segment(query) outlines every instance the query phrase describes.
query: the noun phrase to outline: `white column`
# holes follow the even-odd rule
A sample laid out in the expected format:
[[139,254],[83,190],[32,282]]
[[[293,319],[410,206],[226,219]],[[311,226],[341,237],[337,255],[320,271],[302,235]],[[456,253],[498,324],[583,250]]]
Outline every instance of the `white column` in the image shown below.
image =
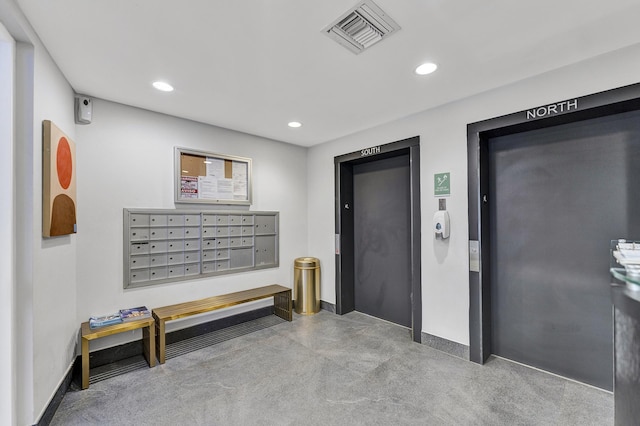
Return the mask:
[[0,22],[0,185],[0,253],[0,335],[5,343],[0,345],[0,424],[10,425],[16,424],[15,410],[16,381],[15,370],[15,295],[15,199],[14,166],[14,87],[15,53],[15,42],[4,26]]

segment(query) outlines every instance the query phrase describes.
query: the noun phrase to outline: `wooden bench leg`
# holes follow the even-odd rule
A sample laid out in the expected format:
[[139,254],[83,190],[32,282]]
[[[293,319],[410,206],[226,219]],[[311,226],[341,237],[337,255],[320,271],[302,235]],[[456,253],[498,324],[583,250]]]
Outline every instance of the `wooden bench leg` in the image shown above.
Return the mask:
[[274,295],[274,314],[288,321],[292,321],[293,316],[292,313],[292,304],[291,289]]
[[164,364],[166,359],[165,358],[166,353],[165,352],[166,348],[165,329],[165,321],[157,318],[155,318],[156,338],[156,350],[158,362],[160,364]]
[[143,335],[144,355],[150,367],[154,367],[156,364],[156,357],[155,350],[156,352],[155,336],[156,332],[155,327],[155,322],[148,326],[143,328]]
[[83,390],[89,388],[89,340],[82,337],[81,342],[81,348],[82,370],[82,383],[81,387]]

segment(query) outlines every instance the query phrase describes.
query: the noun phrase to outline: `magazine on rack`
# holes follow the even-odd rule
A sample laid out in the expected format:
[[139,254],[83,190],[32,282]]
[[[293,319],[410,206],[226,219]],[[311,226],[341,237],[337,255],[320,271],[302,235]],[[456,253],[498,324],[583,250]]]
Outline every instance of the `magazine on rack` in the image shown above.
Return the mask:
[[141,306],[136,308],[124,309],[120,310],[120,317],[123,322],[127,322],[151,317],[151,311],[145,306]]

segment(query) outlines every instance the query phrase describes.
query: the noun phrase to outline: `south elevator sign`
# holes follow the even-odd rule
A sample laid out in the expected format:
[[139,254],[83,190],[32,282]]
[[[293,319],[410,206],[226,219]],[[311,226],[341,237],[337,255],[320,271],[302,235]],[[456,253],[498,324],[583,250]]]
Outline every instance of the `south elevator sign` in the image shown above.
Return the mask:
[[378,154],[382,151],[381,150],[380,146],[376,146],[374,147],[366,148],[361,150],[360,153],[361,153],[361,157],[364,157],[372,155]]

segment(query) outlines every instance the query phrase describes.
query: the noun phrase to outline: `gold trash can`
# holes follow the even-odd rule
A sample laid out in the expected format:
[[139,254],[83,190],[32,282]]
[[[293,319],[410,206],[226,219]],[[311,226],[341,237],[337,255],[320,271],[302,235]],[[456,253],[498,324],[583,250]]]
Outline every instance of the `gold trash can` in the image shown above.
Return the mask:
[[294,260],[294,290],[295,312],[304,315],[311,315],[320,311],[320,263],[319,259],[311,257],[301,257]]

